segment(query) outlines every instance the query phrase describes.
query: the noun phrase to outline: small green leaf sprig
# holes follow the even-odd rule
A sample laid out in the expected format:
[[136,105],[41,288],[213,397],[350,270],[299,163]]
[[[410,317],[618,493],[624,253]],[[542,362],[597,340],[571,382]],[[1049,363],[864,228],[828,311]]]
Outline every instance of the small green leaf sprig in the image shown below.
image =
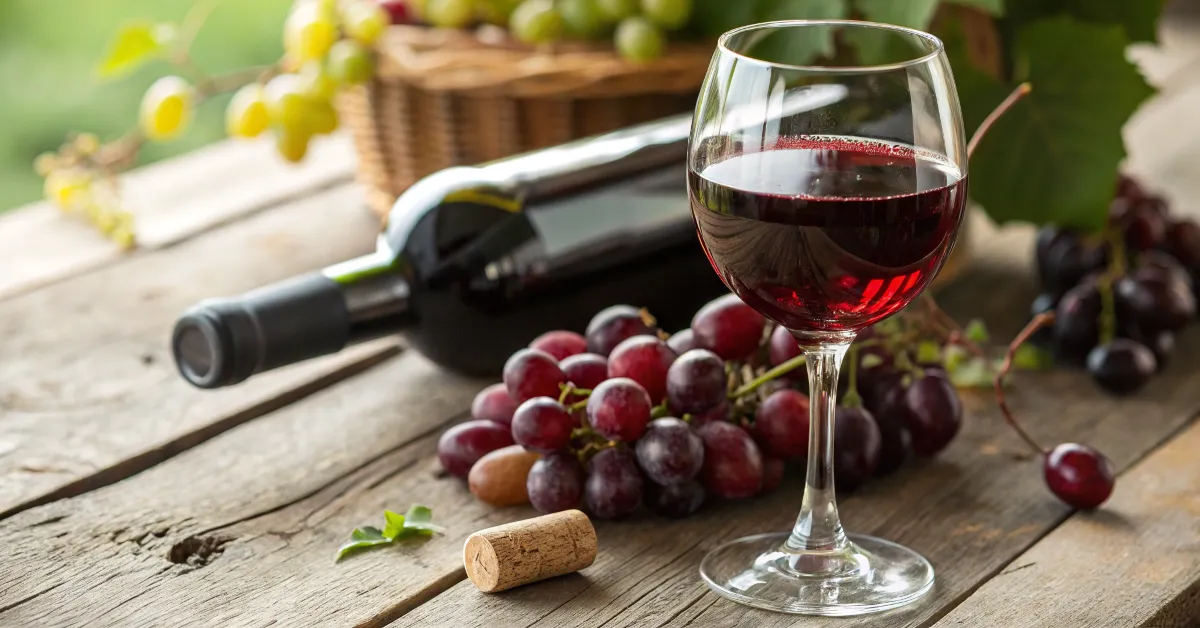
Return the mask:
[[410,539],[428,538],[435,534],[444,534],[444,527],[432,523],[432,510],[425,506],[414,503],[404,515],[385,509],[385,525],[382,530],[373,526],[365,526],[357,528],[352,532],[350,541],[338,548],[335,562],[355,553],[380,546],[389,545],[395,542]]

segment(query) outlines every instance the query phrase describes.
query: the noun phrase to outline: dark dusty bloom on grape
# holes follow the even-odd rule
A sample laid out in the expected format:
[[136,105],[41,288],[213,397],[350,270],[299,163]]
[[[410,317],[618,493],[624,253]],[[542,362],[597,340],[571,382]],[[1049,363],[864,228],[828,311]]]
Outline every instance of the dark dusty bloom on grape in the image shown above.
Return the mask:
[[509,427],[491,421],[473,420],[453,426],[440,436],[437,446],[437,452],[439,460],[446,471],[459,478],[466,479],[472,466],[482,457],[492,451],[514,444]]
[[714,422],[700,427],[698,433],[704,442],[704,461],[700,476],[702,484],[709,493],[727,499],[748,498],[758,493],[763,484],[763,463],[760,451],[748,434],[740,428],[730,423]]
[[504,425],[510,425],[517,405],[509,395],[506,386],[502,383],[497,383],[488,386],[479,392],[474,399],[471,408],[471,416],[475,419],[492,421]]
[[587,401],[586,407],[588,420],[593,429],[604,438],[615,441],[633,442],[642,436],[650,419],[652,403],[644,388],[632,380],[625,378],[608,379],[594,389]]
[[503,379],[510,396],[514,401],[523,402],[536,396],[556,397],[560,394],[560,386],[568,380],[555,359],[547,353],[533,349],[523,349],[513,354],[505,364],[503,372]]
[[590,321],[585,334],[588,351],[607,357],[617,345],[628,338],[639,335],[654,335],[654,330],[645,321],[642,314],[638,309],[628,305],[617,305],[606,308],[595,315]]
[[621,517],[632,513],[641,504],[643,489],[643,481],[634,456],[627,448],[612,447],[603,450],[592,457],[587,466],[587,479],[585,483],[584,496],[589,511],[598,518],[609,519]]
[[584,470],[575,456],[565,452],[557,452],[545,456],[534,464],[527,477],[526,487],[532,506],[539,511],[545,513],[557,512],[577,507],[582,499],[585,479]]

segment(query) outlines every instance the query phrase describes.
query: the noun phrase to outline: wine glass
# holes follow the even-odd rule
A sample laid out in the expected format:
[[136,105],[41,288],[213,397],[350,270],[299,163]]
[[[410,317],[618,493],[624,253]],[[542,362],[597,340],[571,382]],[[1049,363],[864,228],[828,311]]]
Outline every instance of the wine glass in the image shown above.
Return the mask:
[[879,538],[844,533],[839,519],[834,490],[834,428],[839,366],[858,331],[901,310],[927,287],[952,249],[963,216],[967,176],[966,142],[955,85],[942,43],[932,35],[902,27],[864,22],[831,20],[771,22],[738,28],[721,36],[696,106],[689,149],[689,197],[702,246],[723,282],[746,303],[790,331],[807,358],[810,392],[810,436],[806,482],[798,519],[790,532],[756,535],[728,542],[709,553],[701,563],[701,577],[719,594],[742,603],[771,610],[812,615],[858,615],[897,607],[915,601],[931,589],[935,574],[929,562],[911,549]]

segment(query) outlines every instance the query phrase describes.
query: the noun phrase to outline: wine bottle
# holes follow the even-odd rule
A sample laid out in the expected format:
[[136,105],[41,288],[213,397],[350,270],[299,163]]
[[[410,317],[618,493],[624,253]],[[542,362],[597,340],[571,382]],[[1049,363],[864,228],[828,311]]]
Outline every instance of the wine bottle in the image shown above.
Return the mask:
[[647,308],[668,331],[684,328],[700,305],[725,292],[698,244],[686,196],[685,163],[690,116],[683,115],[474,167],[454,167],[431,175],[414,184],[395,202],[374,253],[231,298],[206,300],[192,307],[177,321],[171,342],[175,360],[184,378],[201,389],[237,384],[253,374],[337,351],[350,344],[402,331],[409,345],[450,370],[477,375],[498,373],[508,356],[551,328],[583,331],[592,316],[604,307],[622,302]]

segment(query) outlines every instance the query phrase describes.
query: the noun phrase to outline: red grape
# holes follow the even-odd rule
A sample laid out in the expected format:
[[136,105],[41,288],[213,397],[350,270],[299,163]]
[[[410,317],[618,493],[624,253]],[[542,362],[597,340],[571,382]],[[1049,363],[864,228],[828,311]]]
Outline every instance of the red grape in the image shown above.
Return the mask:
[[1172,255],[1159,251],[1148,251],[1139,255],[1137,267],[1130,275],[1136,279],[1145,278],[1153,278],[1164,281],[1177,283],[1191,289],[1193,288],[1193,279],[1188,270]]
[[927,374],[912,383],[905,393],[904,402],[907,411],[904,415],[911,438],[913,451],[919,456],[933,456],[947,446],[958,432],[962,417],[962,403],[953,385],[942,377]]
[[699,414],[712,410],[726,401],[727,378],[724,362],[715,354],[705,349],[694,349],[683,354],[670,366],[667,373],[666,388],[670,409],[681,414]]
[[[572,383],[578,388],[589,390],[593,389],[606,379],[608,370],[607,361],[603,356],[589,353],[582,353],[565,358],[559,365],[567,377],[568,381]],[[572,393],[568,399],[572,401],[583,400],[581,396]]]
[[764,400],[755,413],[754,434],[759,445],[769,455],[785,459],[806,455],[809,442],[809,400],[803,393],[789,389],[783,389],[773,393]]
[[766,318],[744,303],[735,294],[729,294],[708,303],[699,310],[693,318],[691,326],[698,346],[712,351],[725,360],[734,360],[743,359],[756,351],[762,336]]
[[[787,329],[780,325],[775,327],[770,337],[768,348],[768,355],[771,365],[777,366],[797,357],[802,353],[795,339]],[[804,374],[804,370],[799,370],[800,376]]]
[[379,5],[386,10],[390,17],[392,24],[409,24],[414,23],[412,11],[407,0],[378,0]]
[[1077,232],[1055,226],[1046,226],[1039,231],[1036,246],[1036,254],[1038,273],[1044,290],[1057,294],[1061,294],[1076,285],[1087,275],[1102,268],[1106,262],[1106,248],[1087,241]]
[[695,480],[688,480],[680,483],[664,486],[653,484],[647,485],[647,504],[658,515],[670,518],[682,518],[688,516],[698,510],[704,503],[706,496],[703,486]]
[[513,415],[518,404],[509,396],[506,386],[502,383],[497,383],[488,386],[479,392],[474,399],[471,408],[471,416],[475,419],[492,421],[506,426],[511,424]]
[[1106,390],[1119,395],[1130,394],[1142,388],[1150,379],[1157,368],[1157,363],[1153,352],[1143,344],[1127,338],[1115,338],[1111,343],[1097,346],[1089,354],[1087,360],[1087,368],[1097,383]]
[[587,351],[607,357],[616,346],[626,339],[637,335],[654,335],[654,329],[647,325],[638,309],[627,305],[616,305],[603,309],[592,318],[586,330]]
[[655,336],[636,336],[627,339],[614,348],[608,359],[608,377],[613,378],[625,377],[634,380],[645,389],[654,403],[659,404],[666,396],[667,372],[677,356],[663,341]]
[[1165,239],[1167,251],[1182,265],[1193,272],[1200,269],[1200,226],[1194,220],[1186,219],[1173,222],[1168,226]]
[[1114,487],[1114,473],[1111,462],[1100,452],[1090,447],[1073,443],[1066,443],[1055,446],[1046,456],[1044,462],[1044,473],[1046,482],[1053,493],[1066,503],[1078,509],[1094,509],[1108,499]]
[[835,416],[834,453],[834,477],[837,490],[849,492],[854,490],[872,476],[878,467],[881,452],[882,440],[880,430],[869,412],[859,407],[838,407]]
[[630,442],[635,441],[642,436],[650,420],[652,404],[644,388],[629,378],[616,378],[604,381],[594,389],[589,398],[586,407],[588,421],[595,431],[608,440]]
[[612,447],[598,452],[588,463],[584,494],[586,503],[591,514],[602,519],[611,519],[629,514],[636,510],[642,499],[643,481],[633,454],[627,449]]
[[556,398],[561,394],[560,385],[566,383],[567,378],[553,357],[542,351],[531,349],[522,349],[513,354],[506,363],[503,370],[503,380],[510,395],[518,404],[534,397],[543,396]]
[[876,475],[886,475],[900,468],[908,457],[911,450],[911,437],[907,429],[907,408],[904,402],[906,389],[898,379],[893,386],[882,398],[878,404],[869,408],[880,432],[881,442],[879,462],[875,470]]
[[587,340],[579,334],[571,331],[558,330],[544,333],[532,341],[528,347],[543,351],[560,361],[571,356],[583,353],[587,350]]
[[1149,276],[1124,277],[1113,284],[1119,313],[1122,318],[1127,318],[1134,322],[1141,331],[1154,332],[1162,330],[1177,331],[1186,325],[1196,314],[1196,300],[1190,289],[1185,285],[1159,277]]
[[748,434],[739,427],[727,422],[713,422],[701,426],[697,432],[704,442],[704,461],[700,475],[701,481],[707,491],[719,497],[733,499],[749,497],[758,493],[763,483],[763,463],[760,451]]
[[1139,201],[1113,217],[1113,224],[1123,232],[1128,249],[1134,251],[1150,251],[1162,245],[1165,239],[1167,227],[1165,215],[1141,201]]
[[785,460],[766,456],[763,460],[763,478],[762,485],[758,494],[762,495],[770,493],[777,489],[782,482],[786,466]]
[[575,421],[566,407],[555,399],[547,397],[536,397],[522,403],[515,413],[511,425],[513,440],[528,450],[540,453],[548,453],[562,449],[568,446]]
[[557,512],[577,507],[582,497],[584,488],[584,471],[574,455],[564,452],[556,452],[545,456],[534,463],[527,477],[526,488],[532,506],[540,512],[547,513]]
[[1124,199],[1137,199],[1145,196],[1146,194],[1137,181],[1129,175],[1119,174],[1116,189],[1116,197]]
[[651,421],[644,435],[637,441],[635,450],[638,463],[642,470],[653,482],[664,485],[674,484],[694,478],[699,472],[702,466],[704,455],[704,444],[700,437],[694,433],[687,423],[673,417],[667,417]]
[[689,328],[673,334],[667,341],[668,346],[679,355],[696,348],[698,348],[695,342],[694,332]]
[[723,402],[707,412],[697,414],[693,414],[691,421],[692,426],[698,428],[701,426],[713,422],[729,422],[729,406],[727,402]]
[[459,478],[466,479],[472,466],[483,456],[498,449],[515,444],[508,427],[491,421],[481,420],[472,420],[455,425],[442,434],[437,445],[437,455],[444,469],[449,473]]
[[1056,309],[1056,317],[1054,323],[1054,336],[1059,353],[1070,360],[1081,361],[1097,343],[1099,338],[1099,325],[1098,320],[1101,310],[1101,300],[1100,293],[1094,285],[1086,284],[1068,290],[1061,299]]

